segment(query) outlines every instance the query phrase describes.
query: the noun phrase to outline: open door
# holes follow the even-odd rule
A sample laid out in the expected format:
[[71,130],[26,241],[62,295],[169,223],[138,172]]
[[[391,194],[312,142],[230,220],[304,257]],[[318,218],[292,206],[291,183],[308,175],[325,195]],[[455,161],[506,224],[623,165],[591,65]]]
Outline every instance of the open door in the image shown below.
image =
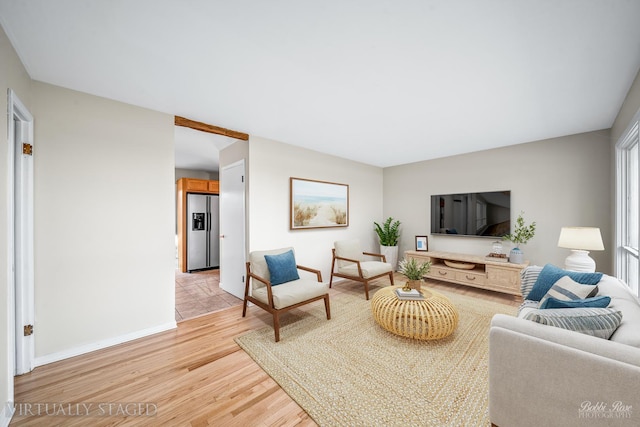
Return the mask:
[[220,288],[243,300],[244,298],[245,253],[246,255],[245,232],[245,167],[244,160],[238,161],[221,169],[220,185]]
[[[34,291],[33,194],[33,155],[34,151],[33,130],[33,116],[10,88],[8,92],[9,168],[8,175],[10,188],[14,191],[9,191],[7,204],[9,212],[9,249],[8,253],[9,305],[10,340],[9,369],[13,370],[8,377],[12,379],[14,375],[19,375],[31,371],[34,366]],[[13,397],[13,384],[10,384],[9,396]]]

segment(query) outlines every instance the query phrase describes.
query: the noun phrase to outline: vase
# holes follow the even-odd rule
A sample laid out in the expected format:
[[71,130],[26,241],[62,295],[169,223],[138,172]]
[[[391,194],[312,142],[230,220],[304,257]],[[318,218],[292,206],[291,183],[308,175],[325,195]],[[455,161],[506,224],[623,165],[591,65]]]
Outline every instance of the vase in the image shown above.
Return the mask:
[[403,288],[403,290],[408,291],[411,289],[415,289],[419,291],[421,290],[421,288],[422,280],[408,280]]
[[523,252],[517,247],[515,247],[510,251],[509,262],[517,264],[522,264],[524,260],[523,256]]
[[388,246],[380,245],[380,254],[385,255],[386,262],[392,265],[392,271],[396,271],[397,267],[398,257],[398,246]]

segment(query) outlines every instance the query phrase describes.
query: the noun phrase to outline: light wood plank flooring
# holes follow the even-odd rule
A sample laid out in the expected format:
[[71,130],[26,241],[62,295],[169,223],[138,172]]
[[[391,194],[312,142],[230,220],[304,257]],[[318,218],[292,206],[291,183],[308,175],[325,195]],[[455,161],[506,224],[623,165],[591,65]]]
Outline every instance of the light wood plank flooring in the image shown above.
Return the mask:
[[[30,373],[15,378],[16,411],[10,426],[113,426],[117,425],[136,426],[162,425],[181,426],[316,426],[313,421],[232,339],[250,330],[272,325],[269,314],[256,307],[249,308],[247,317],[241,318],[242,306],[237,306],[181,322],[176,329],[91,353],[38,367]],[[440,282],[430,281],[428,285],[435,289],[444,289],[488,300],[500,301],[517,306],[519,299],[492,292]],[[364,297],[363,287],[356,282],[344,281],[334,285],[331,294],[350,293]],[[27,411],[36,414],[39,409],[41,416],[24,416]],[[397,285],[404,280],[402,276],[396,276]],[[46,415],[51,413],[68,414],[64,416]],[[380,279],[381,286],[389,283]],[[146,416],[147,409],[154,416]]]

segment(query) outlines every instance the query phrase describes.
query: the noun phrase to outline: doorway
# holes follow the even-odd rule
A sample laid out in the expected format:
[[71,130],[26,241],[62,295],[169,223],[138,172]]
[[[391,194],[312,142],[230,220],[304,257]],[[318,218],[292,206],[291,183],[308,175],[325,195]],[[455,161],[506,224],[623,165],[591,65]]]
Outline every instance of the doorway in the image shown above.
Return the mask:
[[8,255],[7,266],[9,295],[7,310],[9,314],[9,343],[13,351],[9,351],[8,396],[13,399],[13,376],[31,372],[34,366],[34,271],[33,216],[34,212],[33,199],[33,116],[13,91],[8,89],[8,156],[9,160],[8,171],[9,188],[7,200],[8,216]]
[[[248,140],[248,135],[176,117],[175,138],[176,150],[175,157],[176,181],[180,178],[189,178],[220,181],[220,212],[222,208],[224,194],[222,173],[219,166],[219,151],[241,140]],[[176,269],[175,278],[176,299],[175,308],[175,319],[179,321],[214,311],[242,304],[242,292],[235,296],[222,286],[220,276],[233,266],[226,265],[225,258],[224,239],[220,238],[220,269],[181,273],[182,268]],[[234,222],[240,222],[244,228],[244,210],[242,218],[237,217],[233,218]],[[243,262],[237,275],[242,276],[244,269]],[[223,222],[220,214],[220,221],[221,227]],[[244,260],[244,248],[241,254]]]

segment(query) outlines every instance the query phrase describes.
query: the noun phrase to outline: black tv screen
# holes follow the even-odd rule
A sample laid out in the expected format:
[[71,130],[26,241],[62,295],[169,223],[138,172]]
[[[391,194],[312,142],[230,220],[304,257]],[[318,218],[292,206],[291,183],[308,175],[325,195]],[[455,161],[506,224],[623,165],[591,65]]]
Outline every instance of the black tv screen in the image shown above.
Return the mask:
[[431,195],[431,235],[437,235],[496,237],[501,237],[510,233],[511,203],[510,191],[495,191],[493,192],[483,192],[435,195]]

